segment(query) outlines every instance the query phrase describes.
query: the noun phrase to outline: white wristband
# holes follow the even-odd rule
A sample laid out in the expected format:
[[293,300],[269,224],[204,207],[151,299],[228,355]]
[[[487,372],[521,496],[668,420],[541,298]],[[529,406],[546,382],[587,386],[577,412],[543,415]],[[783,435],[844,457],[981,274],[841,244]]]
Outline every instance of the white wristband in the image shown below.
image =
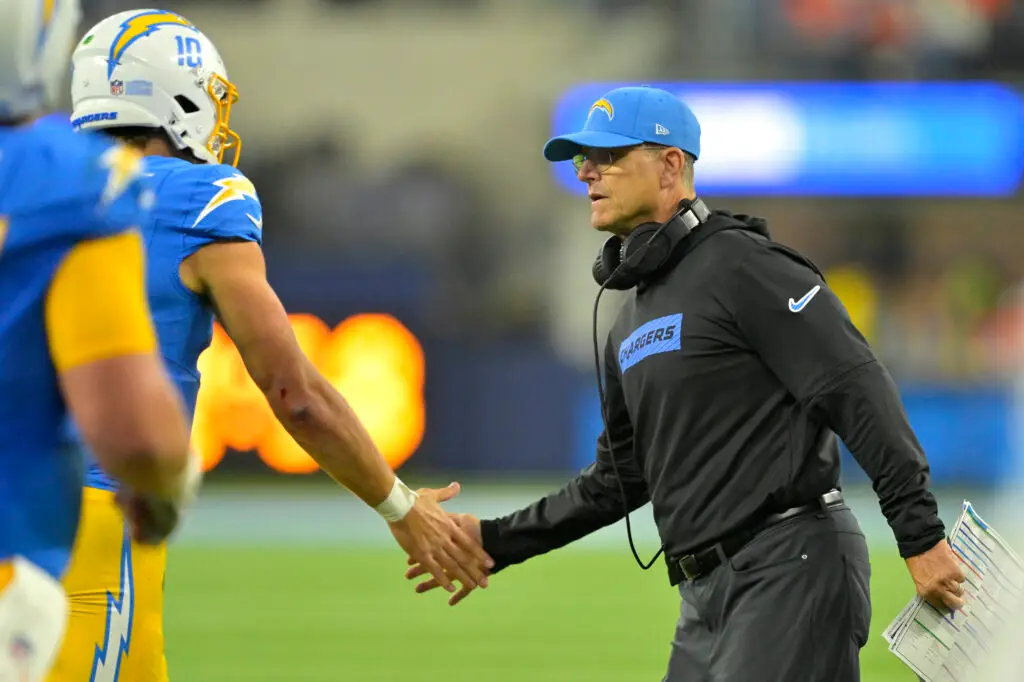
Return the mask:
[[410,489],[396,476],[392,490],[386,499],[374,508],[388,523],[394,523],[400,521],[405,517],[415,504],[418,494]]

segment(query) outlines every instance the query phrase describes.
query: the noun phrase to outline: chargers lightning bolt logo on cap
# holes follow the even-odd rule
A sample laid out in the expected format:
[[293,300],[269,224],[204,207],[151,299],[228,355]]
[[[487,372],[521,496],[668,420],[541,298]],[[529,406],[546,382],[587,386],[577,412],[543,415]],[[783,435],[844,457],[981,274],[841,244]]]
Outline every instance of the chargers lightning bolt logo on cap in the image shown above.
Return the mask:
[[611,103],[606,98],[601,98],[592,105],[588,113],[588,119],[595,111],[599,110],[603,112],[607,115],[609,121],[613,120],[614,116],[614,109]]
[[137,14],[129,18],[122,23],[119,31],[112,42],[108,59],[108,79],[112,76],[114,70],[127,48],[137,40],[152,33],[161,27],[171,25],[185,27],[197,30],[187,19],[171,12],[158,10],[152,10]]

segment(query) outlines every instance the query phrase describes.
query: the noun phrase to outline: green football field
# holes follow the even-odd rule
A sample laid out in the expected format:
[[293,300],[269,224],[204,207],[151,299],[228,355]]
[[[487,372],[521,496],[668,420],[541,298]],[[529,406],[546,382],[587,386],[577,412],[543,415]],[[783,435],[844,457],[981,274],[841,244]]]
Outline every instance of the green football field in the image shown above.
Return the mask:
[[[246,681],[459,682],[564,682],[624,682],[661,680],[678,607],[678,594],[668,586],[661,561],[649,573],[641,573],[627,549],[568,548],[495,576],[489,589],[475,594],[454,609],[447,606],[443,592],[417,596],[403,576],[403,555],[387,549],[330,547],[234,546],[223,547],[187,545],[172,548],[166,586],[166,632],[171,679],[198,682]],[[905,567],[890,545],[873,553],[873,632],[862,658],[862,679],[872,682],[911,681],[915,680],[887,650],[879,633],[914,592]]]

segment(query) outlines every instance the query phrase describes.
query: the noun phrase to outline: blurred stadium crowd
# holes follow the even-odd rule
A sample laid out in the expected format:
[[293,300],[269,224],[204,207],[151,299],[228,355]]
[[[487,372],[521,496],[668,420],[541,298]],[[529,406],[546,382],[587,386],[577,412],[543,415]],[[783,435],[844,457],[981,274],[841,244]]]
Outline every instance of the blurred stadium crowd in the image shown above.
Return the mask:
[[[419,333],[477,343],[503,339],[544,344],[581,369],[589,368],[590,260],[601,238],[587,230],[587,201],[556,189],[539,151],[549,132],[552,103],[565,89],[582,80],[685,81],[988,79],[1019,85],[1024,75],[1024,3],[1005,0],[441,0],[167,0],[161,7],[182,12],[217,41],[242,96],[231,120],[246,141],[240,166],[260,189],[267,218],[266,246],[272,279],[288,301],[328,318],[367,308],[404,311]],[[1024,201],[1019,194],[1001,198],[786,198],[712,197],[711,204],[766,216],[775,236],[815,257],[893,372],[902,379],[971,382],[1003,377],[1019,360],[1024,341],[1024,231],[1019,229]],[[135,5],[125,0],[92,0],[87,21]]]
[[[240,167],[255,183],[264,207],[264,244],[270,280],[290,312],[316,315],[330,327],[363,312],[390,312],[423,344],[383,348],[382,335],[349,334],[340,363],[358,377],[340,386],[373,433],[402,461],[415,450],[411,474],[436,483],[480,471],[505,488],[521,473],[578,470],[592,461],[599,420],[591,354],[592,261],[603,238],[588,228],[589,202],[559,185],[541,154],[559,100],[579,83],[718,83],[995,81],[1024,94],[1024,0],[159,0],[156,7],[183,13],[217,44],[241,96],[230,121],[244,141]],[[908,412],[930,458],[938,485],[1007,484],[1013,456],[1024,488],[1024,198],[1019,177],[1015,191],[981,194],[950,189],[925,195],[703,195],[710,206],[767,217],[773,236],[813,258],[901,385]],[[338,660],[338,641],[387,642],[392,623],[346,618],[349,613],[388,614],[395,584],[382,582],[377,555],[296,553],[286,569],[301,577],[279,588],[283,553],[232,551],[223,541],[295,543],[337,532],[356,545],[378,531],[358,521],[358,511],[336,509],[333,487],[320,498],[283,487],[280,499],[254,488],[213,500],[189,530],[214,550],[178,551],[167,626],[174,666],[187,679],[284,679],[300,664],[335,680],[341,664],[362,680],[389,660],[377,646],[359,646]],[[460,661],[468,680],[494,674],[493,655],[555,604],[600,628],[580,634],[578,650],[613,650],[626,641],[629,660],[600,660],[587,679],[623,679],[622,670],[636,671],[662,636],[637,632],[628,640],[589,613],[593,591],[628,580],[617,552],[575,571],[575,564],[548,564],[572,579],[537,573],[539,582],[463,622],[472,644]],[[253,424],[269,421],[261,393],[249,390],[238,358],[211,372],[208,353],[198,431],[230,449],[259,451],[261,458],[228,456],[213,474],[228,478],[246,469],[309,472],[316,467],[272,451]],[[882,647],[878,633],[913,588],[887,543],[873,587],[879,607],[864,670],[872,681],[904,679],[902,667]],[[460,497],[458,510],[496,516],[534,495],[484,488],[480,497]],[[565,661],[565,625],[555,622],[559,634],[521,638],[528,645],[550,645],[519,658],[543,666]],[[773,122],[732,118],[720,124],[741,164],[743,141],[772,132]],[[421,679],[452,679],[450,646],[419,649]],[[132,0],[85,0],[85,27],[111,13],[144,6]],[[891,539],[872,500],[867,493],[862,516],[872,538]],[[416,368],[417,385],[395,388],[380,367]],[[656,623],[631,583],[624,597],[638,622]],[[890,129],[878,132],[878,159],[895,140]],[[664,602],[663,583],[650,580],[650,605]],[[604,327],[615,310],[614,291],[603,298]],[[433,624],[433,609],[398,606]],[[695,165],[698,194],[708,155]],[[216,662],[204,654],[223,633]],[[1004,140],[1017,148],[1024,168],[1024,138]],[[253,592],[271,596],[255,612]],[[660,618],[666,624],[676,617],[672,602]],[[621,527],[601,531],[620,543]],[[1018,490],[1005,506],[1019,513]],[[945,515],[963,498],[951,492]],[[360,626],[347,637],[344,622]]]

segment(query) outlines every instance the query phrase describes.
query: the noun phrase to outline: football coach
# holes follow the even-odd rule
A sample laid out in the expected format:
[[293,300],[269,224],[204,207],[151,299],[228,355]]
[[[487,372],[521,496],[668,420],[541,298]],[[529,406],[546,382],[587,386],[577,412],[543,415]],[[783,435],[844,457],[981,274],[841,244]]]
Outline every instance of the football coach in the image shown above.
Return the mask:
[[[592,105],[583,130],[548,140],[543,153],[550,162],[572,161],[589,194],[592,228],[611,234],[595,263],[594,276],[603,287],[629,291],[604,345],[602,410],[606,428],[598,439],[596,461],[563,488],[506,517],[481,521],[470,515],[455,515],[462,526],[475,534],[496,564],[491,573],[568,544],[616,521],[650,500],[671,580],[681,594],[681,611],[665,679],[670,682],[848,682],[859,680],[859,653],[869,635],[869,552],[860,527],[839,489],[841,437],[869,477],[919,594],[940,608],[960,608],[964,573],[948,546],[930,483],[927,460],[906,418],[895,384],[812,262],[770,238],[764,219],[709,210],[694,192],[693,170],[700,153],[700,127],[692,111],[674,95],[653,87],[614,89]],[[421,593],[437,585],[429,579],[416,587]],[[450,600],[455,604],[472,590],[465,587]],[[407,577],[425,574],[415,565]]]

